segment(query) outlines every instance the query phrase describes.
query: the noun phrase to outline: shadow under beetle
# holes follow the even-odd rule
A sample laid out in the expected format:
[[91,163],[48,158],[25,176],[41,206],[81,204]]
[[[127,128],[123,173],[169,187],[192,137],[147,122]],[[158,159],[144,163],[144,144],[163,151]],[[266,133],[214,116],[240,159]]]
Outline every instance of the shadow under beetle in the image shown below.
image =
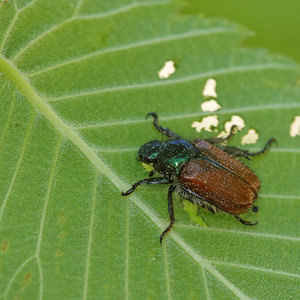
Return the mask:
[[[250,168],[234,158],[240,156],[249,159],[254,156],[264,153],[275,140],[274,138],[269,139],[265,146],[261,151],[253,152],[235,147],[220,145],[224,141],[230,139],[234,133],[235,126],[232,127],[229,135],[224,138],[197,139],[191,142],[183,139],[177,134],[169,129],[158,125],[158,117],[156,113],[152,112],[147,114],[146,119],[151,115],[154,119],[153,124],[157,130],[168,137],[169,139],[164,142],[156,140],[148,142],[141,146],[138,152],[138,160],[155,167],[149,174],[149,178],[144,179],[133,184],[131,188],[127,191],[122,193],[123,197],[129,195],[135,191],[136,187],[142,184],[171,184],[168,190],[168,208],[170,220],[170,224],[159,237],[161,243],[166,234],[171,230],[175,221],[172,195],[174,191],[178,192],[180,196],[216,214],[221,211],[231,214],[239,221],[245,225],[252,226],[258,224],[242,219],[239,215],[248,211],[251,207],[254,212],[258,211],[257,207],[253,205],[260,187],[260,182],[258,178]],[[162,176],[151,178],[157,172]]]

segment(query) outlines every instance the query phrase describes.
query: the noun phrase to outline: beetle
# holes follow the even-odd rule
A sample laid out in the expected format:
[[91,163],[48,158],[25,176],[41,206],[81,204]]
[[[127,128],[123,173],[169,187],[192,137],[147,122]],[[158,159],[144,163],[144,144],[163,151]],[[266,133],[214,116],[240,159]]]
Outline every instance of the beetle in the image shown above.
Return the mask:
[[[130,189],[121,193],[124,197],[134,192],[137,187],[142,184],[170,184],[168,191],[168,208],[170,223],[160,236],[160,243],[162,243],[163,239],[172,228],[175,222],[172,196],[174,191],[178,192],[181,197],[216,214],[221,211],[231,214],[244,225],[251,226],[255,225],[259,222],[252,223],[243,219],[239,215],[245,213],[251,208],[254,212],[258,212],[258,207],[254,205],[260,185],[259,179],[251,169],[234,157],[243,157],[247,159],[264,153],[275,140],[273,137],[269,139],[263,149],[257,152],[252,152],[232,146],[222,145],[223,142],[230,139],[233,135],[236,127],[232,126],[229,135],[223,138],[197,139],[193,141],[189,141],[182,138],[176,133],[169,129],[158,125],[158,117],[155,112],[151,112],[146,115],[146,119],[151,116],[154,118],[153,125],[158,131],[169,138],[164,142],[153,140],[148,142],[141,146],[138,152],[138,160],[152,166],[154,168],[149,174],[149,178],[141,180],[133,184]],[[157,172],[162,176],[156,177],[152,177]]]

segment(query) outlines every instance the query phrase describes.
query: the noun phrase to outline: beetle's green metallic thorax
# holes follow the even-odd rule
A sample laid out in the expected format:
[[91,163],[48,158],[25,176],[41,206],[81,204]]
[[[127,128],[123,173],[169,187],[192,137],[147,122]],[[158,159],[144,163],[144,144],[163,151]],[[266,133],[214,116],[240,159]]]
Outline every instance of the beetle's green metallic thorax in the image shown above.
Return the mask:
[[160,150],[157,155],[155,161],[153,165],[156,170],[160,173],[164,175],[168,175],[170,176],[175,175],[179,175],[181,169],[183,165],[187,163],[191,158],[201,157],[202,156],[198,149],[191,145],[188,141],[184,140],[174,140],[170,139],[163,143],[162,144]]

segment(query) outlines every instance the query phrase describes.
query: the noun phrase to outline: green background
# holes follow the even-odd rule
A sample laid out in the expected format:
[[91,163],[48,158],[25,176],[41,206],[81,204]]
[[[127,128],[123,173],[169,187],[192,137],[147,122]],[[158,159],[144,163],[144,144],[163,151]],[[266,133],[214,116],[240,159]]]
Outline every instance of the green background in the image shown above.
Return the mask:
[[253,31],[254,35],[246,39],[243,45],[267,48],[270,52],[284,54],[300,62],[300,2],[294,0],[276,1],[268,0],[261,1],[257,0],[246,1],[232,0],[221,1],[223,0],[212,0],[208,1],[196,0],[185,0],[185,7],[181,10],[185,14],[202,14],[207,17],[219,17],[238,22]]

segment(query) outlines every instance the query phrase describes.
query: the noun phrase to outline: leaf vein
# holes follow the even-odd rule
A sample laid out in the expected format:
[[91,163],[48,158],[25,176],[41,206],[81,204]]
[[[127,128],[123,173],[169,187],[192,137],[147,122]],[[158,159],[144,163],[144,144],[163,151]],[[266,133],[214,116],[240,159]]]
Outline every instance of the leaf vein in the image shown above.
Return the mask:
[[125,231],[126,235],[125,237],[126,241],[125,250],[125,299],[128,300],[129,298],[129,271],[130,251],[130,212],[129,208],[130,204],[128,200],[126,203],[126,207],[125,226]]
[[[19,8],[19,12],[21,12],[33,5],[34,3],[38,1],[39,0],[34,0],[27,2],[26,5],[24,5],[20,10]],[[12,1],[16,3],[16,0],[14,0]]]
[[221,228],[205,227],[182,224],[176,224],[177,227],[193,229],[194,230],[207,231],[221,233],[226,233],[238,235],[242,236],[245,235],[262,238],[273,239],[286,240],[296,242],[300,242],[300,237],[286,236],[279,235],[275,234],[262,233],[256,232],[243,231],[226,229]]
[[10,23],[9,27],[8,27],[6,32],[3,38],[3,40],[0,46],[0,54],[2,53],[5,47],[5,45],[12,30],[19,15],[20,11],[16,11],[16,12],[11,22]]
[[13,275],[9,281],[9,282],[4,292],[4,298],[5,300],[8,299],[8,294],[11,287],[14,281],[18,275],[26,266],[28,264],[37,257],[33,256],[31,256],[25,260],[19,267]]
[[135,48],[147,46],[167,42],[174,40],[179,40],[199,36],[209,35],[222,33],[233,32],[233,29],[218,27],[212,28],[203,30],[193,31],[156,38],[145,40],[140,41],[133,43],[116,47],[113,47],[103,50],[92,52],[86,55],[80,56],[76,58],[48,67],[32,73],[27,73],[29,78],[39,75],[46,72],[52,71],[59,68],[72,64],[84,61],[94,57],[99,56],[106,54],[110,54],[114,52],[122,51],[126,51]]
[[207,279],[205,271],[203,267],[201,267],[202,274],[203,278],[204,286],[205,290],[206,298],[208,300],[210,299],[209,288],[208,289]]
[[120,91],[137,89],[157,87],[158,86],[162,86],[173,85],[186,82],[191,81],[202,79],[214,76],[232,74],[255,71],[270,70],[282,70],[280,69],[289,70],[298,70],[298,66],[280,63],[262,63],[264,64],[248,65],[243,65],[235,66],[213,70],[187,76],[181,78],[166,80],[155,81],[143,83],[127,85],[111,87],[108,87],[96,90],[84,92],[74,93],[76,94],[65,95],[58,97],[48,98],[49,102],[59,101],[77,97],[83,97],[93,95],[97,95],[110,92],[116,92]]
[[167,296],[168,300],[171,300],[172,298],[171,294],[170,279],[169,271],[168,262],[167,252],[166,245],[163,245],[163,253],[164,267],[166,279],[166,288]]
[[[249,297],[244,294],[218,271],[211,265],[209,261],[200,256],[190,245],[186,243],[180,235],[173,231],[168,235],[200,266],[207,270],[224,285],[230,289],[235,295],[241,299],[249,299]],[[141,211],[148,216],[151,221],[159,228],[162,230],[165,229],[166,225],[164,221],[163,223],[154,212],[144,203],[135,195],[130,196],[130,198]],[[117,175],[106,166],[107,170],[110,174],[106,175],[117,188],[123,187],[124,183]]]
[[23,161],[23,157],[25,153],[31,133],[33,124],[35,119],[35,113],[32,113],[31,120],[30,118],[29,122],[25,135],[23,143],[19,157],[16,167],[16,168],[10,183],[5,197],[2,205],[0,211],[0,225],[2,220],[2,219],[5,207],[6,207],[7,202],[10,195],[16,179],[18,173],[22,162]]
[[[291,103],[287,104],[283,103],[284,104],[271,104],[267,105],[255,106],[242,107],[236,108],[224,109],[215,113],[219,115],[239,113],[249,112],[256,111],[270,110],[283,109],[300,108],[300,103]],[[140,124],[145,122],[145,119],[137,119],[135,120],[130,120],[116,121],[83,125],[74,126],[73,128],[76,130],[83,130],[104,127],[119,126]],[[205,116],[209,115],[209,113],[199,111],[199,112],[194,113],[180,114],[168,116],[164,116],[160,117],[160,120],[164,121],[181,119],[194,118]],[[298,152],[298,148],[294,151]],[[281,151],[284,152],[284,150]]]
[[86,264],[84,280],[83,294],[83,298],[84,300],[88,299],[88,284],[90,265],[91,255],[91,251],[93,236],[94,223],[96,206],[96,201],[97,197],[96,197],[98,182],[98,170],[95,170],[95,177],[92,192],[92,203],[90,221],[89,227],[88,242],[87,253],[86,260]]
[[263,194],[259,196],[262,196],[260,197],[269,198],[284,199],[300,200],[300,196],[296,195],[286,195],[270,194]]
[[18,9],[17,5],[15,0],[13,0],[14,5],[16,12],[15,16],[14,17],[11,22],[5,35],[1,46],[0,47],[0,53],[2,52],[5,46],[5,45],[10,33],[12,30],[18,17],[19,17],[20,13],[34,4],[37,0],[32,0],[32,1],[28,3],[20,9]]
[[62,140],[62,136],[60,134],[57,139],[56,146],[54,152],[53,161],[50,172],[49,177],[48,185],[46,194],[44,206],[41,215],[41,219],[38,238],[37,243],[35,254],[37,258],[40,280],[40,288],[39,299],[42,299],[43,293],[44,279],[42,267],[40,257],[40,249],[42,241],[42,237],[43,237],[46,215],[50,198],[51,192],[53,185],[55,173],[57,162]]
[[[22,48],[11,58],[12,62],[16,62],[21,55],[25,52],[37,42],[49,34],[58,30],[67,24],[75,20],[80,19],[82,18],[78,16],[76,16],[76,9],[73,16],[53,26],[47,30],[46,30],[39,35],[33,39],[26,45]],[[110,11],[112,12],[107,12],[102,14],[98,16],[99,19],[102,18],[108,17],[114,15],[125,12],[134,8],[138,8],[139,6],[143,6],[142,4],[132,6],[131,4],[129,8],[126,4],[127,10],[121,7],[121,8]]]
[[[9,126],[11,122],[15,108],[16,97],[15,93],[14,93],[10,106],[8,113],[8,116],[1,134],[0,143],[0,150],[2,147],[3,141],[4,141],[8,132]],[[3,87],[0,92],[1,95],[1,93],[3,89]]]
[[121,6],[115,9],[111,10],[107,12],[96,14],[83,15],[79,15],[78,14],[77,19],[98,19],[122,13],[127,12],[133,9],[137,8],[160,5],[166,5],[172,3],[169,1],[155,1],[141,2],[137,2],[135,1],[127,5]]
[[73,18],[77,16],[79,11],[80,11],[80,9],[84,1],[85,0],[79,0],[74,10],[74,13],[72,17],[73,17]]
[[233,267],[241,268],[249,270],[253,270],[256,271],[269,273],[279,275],[286,277],[300,278],[300,276],[299,274],[281,271],[278,271],[270,269],[248,265],[239,264],[235,263],[224,262],[218,261],[209,260],[210,263],[217,265],[223,265]]

